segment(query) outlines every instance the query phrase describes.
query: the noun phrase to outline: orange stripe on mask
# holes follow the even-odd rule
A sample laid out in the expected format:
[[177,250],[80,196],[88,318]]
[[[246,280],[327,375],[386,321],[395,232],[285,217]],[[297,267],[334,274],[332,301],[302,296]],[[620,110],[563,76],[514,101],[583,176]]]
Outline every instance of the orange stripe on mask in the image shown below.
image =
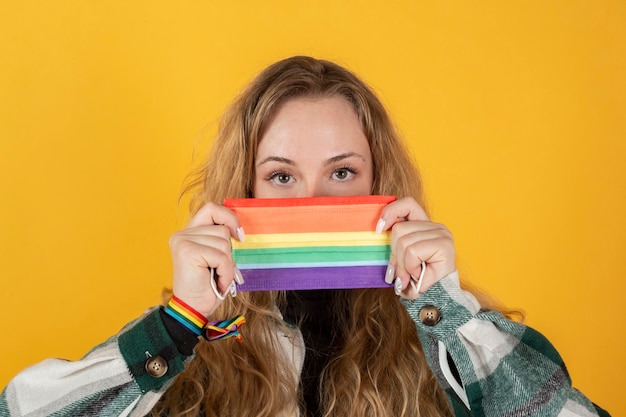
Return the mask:
[[276,199],[226,199],[223,204],[234,211],[238,216],[241,224],[247,234],[301,233],[322,232],[345,232],[374,231],[384,206],[396,199],[392,196],[356,196],[352,197],[327,197]]

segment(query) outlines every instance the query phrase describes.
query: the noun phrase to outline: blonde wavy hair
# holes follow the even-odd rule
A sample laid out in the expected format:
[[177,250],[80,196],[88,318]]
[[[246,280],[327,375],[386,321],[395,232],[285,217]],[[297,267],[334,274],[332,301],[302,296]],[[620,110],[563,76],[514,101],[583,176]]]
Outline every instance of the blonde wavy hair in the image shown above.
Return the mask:
[[[205,163],[188,178],[186,191],[191,194],[191,215],[208,202],[219,202],[228,197],[252,197],[257,147],[266,127],[281,104],[295,97],[343,97],[354,106],[372,153],[374,178],[371,194],[410,196],[425,207],[421,180],[418,171],[382,104],[370,88],[351,72],[335,63],[297,55],[275,63],[259,74],[225,112],[218,129],[217,137]],[[338,355],[325,367],[320,384],[321,408],[326,416],[382,417],[415,416],[452,416],[448,400],[426,363],[414,324],[391,289],[352,290],[337,301],[335,308],[342,313],[340,326],[343,342]],[[195,349],[196,355],[167,391],[152,412],[153,416],[215,416],[258,417],[296,414],[303,405],[291,359],[285,356],[277,332],[294,333],[283,322],[276,309],[285,295],[278,292],[239,293],[223,302],[214,315],[219,319],[244,314],[248,322],[243,329],[243,343],[230,339],[212,343],[200,342]]]

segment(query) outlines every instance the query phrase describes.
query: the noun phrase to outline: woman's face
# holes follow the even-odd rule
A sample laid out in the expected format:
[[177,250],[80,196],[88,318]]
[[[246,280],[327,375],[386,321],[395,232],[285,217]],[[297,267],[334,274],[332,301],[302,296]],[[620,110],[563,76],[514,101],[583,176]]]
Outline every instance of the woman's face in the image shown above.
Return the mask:
[[265,198],[366,195],[371,193],[373,178],[372,157],[368,143],[352,105],[345,98],[337,97],[314,98],[306,97],[289,100],[282,105],[267,128],[258,145],[255,167],[254,197]]

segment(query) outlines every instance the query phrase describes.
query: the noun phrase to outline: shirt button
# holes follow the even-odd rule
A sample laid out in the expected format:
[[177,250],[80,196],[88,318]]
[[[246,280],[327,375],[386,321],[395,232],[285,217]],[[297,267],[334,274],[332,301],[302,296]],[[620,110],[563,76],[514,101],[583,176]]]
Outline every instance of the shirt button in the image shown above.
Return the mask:
[[155,356],[148,359],[145,364],[145,368],[148,374],[153,377],[158,378],[162,377],[166,373],[168,369],[168,365],[166,361],[163,357],[159,356]]
[[437,324],[440,320],[441,316],[439,309],[437,307],[430,305],[426,305],[420,309],[419,318],[422,323],[427,326],[433,326]]

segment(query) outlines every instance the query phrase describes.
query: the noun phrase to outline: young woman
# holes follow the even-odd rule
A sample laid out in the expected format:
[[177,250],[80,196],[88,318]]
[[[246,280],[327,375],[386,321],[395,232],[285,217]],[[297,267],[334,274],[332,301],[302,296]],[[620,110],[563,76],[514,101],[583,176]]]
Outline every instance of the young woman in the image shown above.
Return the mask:
[[[353,74],[336,64],[307,57],[291,57],[268,67],[246,88],[224,115],[215,144],[203,167],[193,176],[188,189],[192,194],[192,221],[170,239],[174,269],[172,294],[189,313],[204,318],[223,319],[242,314],[246,319],[243,342],[230,339],[209,342],[199,338],[163,308],[155,308],[76,362],[49,360],[21,372],[5,389],[0,400],[0,414],[14,416],[40,415],[217,416],[437,416],[608,415],[575,389],[557,352],[539,333],[505,317],[492,303],[460,289],[452,236],[445,226],[431,222],[425,212],[420,177],[381,103],[367,86]],[[221,205],[223,198],[345,196],[370,194],[399,196],[383,209],[377,231],[392,230],[392,254],[386,276],[391,288],[377,289],[238,293],[234,298],[226,296],[233,282],[243,281],[231,254],[231,238],[246,240],[236,213]],[[419,293],[410,282],[426,264]]]

